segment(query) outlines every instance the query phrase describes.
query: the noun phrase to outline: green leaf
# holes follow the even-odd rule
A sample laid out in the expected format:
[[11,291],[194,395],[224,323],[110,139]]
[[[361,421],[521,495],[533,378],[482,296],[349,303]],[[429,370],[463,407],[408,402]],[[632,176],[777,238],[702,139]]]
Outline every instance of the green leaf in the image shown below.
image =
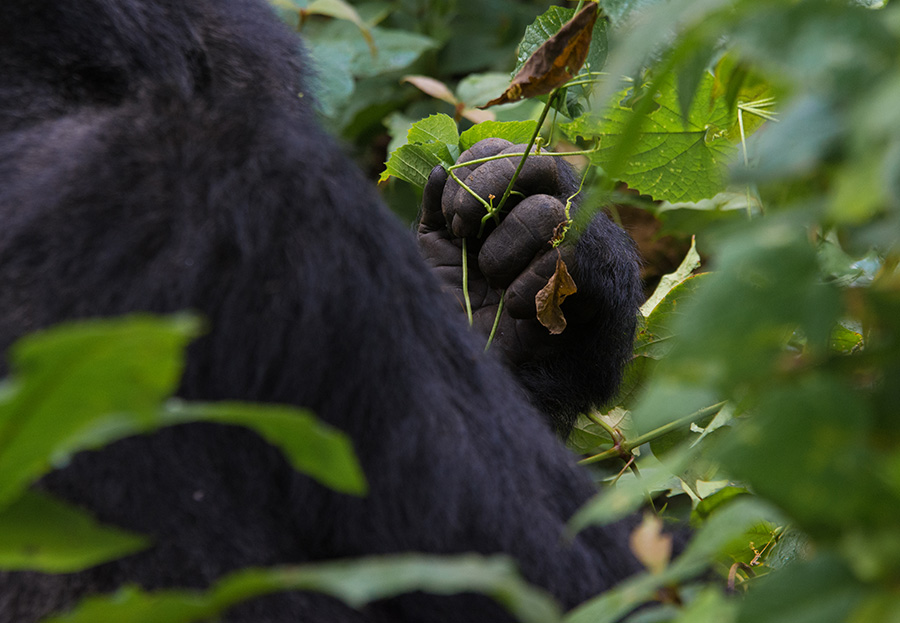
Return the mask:
[[567,531],[568,535],[574,535],[590,526],[608,524],[634,513],[647,501],[648,492],[662,490],[663,485],[671,481],[672,474],[680,470],[688,461],[690,454],[688,450],[682,449],[666,459],[665,469],[641,470],[642,478],[621,478],[616,486],[608,488],[583,505],[568,522]]
[[0,507],[18,498],[35,479],[65,462],[76,452],[100,447],[118,439],[172,425],[195,421],[208,421],[248,427],[283,450],[295,468],[340,491],[360,495],[366,492],[366,483],[346,435],[316,420],[310,412],[285,406],[230,403],[188,404],[172,400],[164,410],[161,405],[176,389],[182,369],[182,353],[188,341],[199,332],[199,323],[190,317],[158,318],[141,315],[101,321],[90,321],[60,326],[23,339],[12,348],[13,376],[12,390],[0,396]]
[[436,142],[445,144],[449,147],[456,147],[459,140],[459,136],[456,123],[451,117],[443,114],[434,114],[413,124],[408,133],[408,143],[413,144],[426,144]]
[[732,501],[736,498],[750,493],[746,488],[734,486],[728,486],[701,500],[694,509],[694,513],[697,519],[706,519],[715,511],[725,504]]
[[696,532],[684,553],[666,567],[662,572],[653,574],[645,573],[633,577],[577,607],[564,618],[564,623],[611,623],[618,621],[638,606],[652,599],[661,587],[676,586],[681,581],[695,576],[710,564],[720,552],[754,525],[771,514],[770,509],[759,501],[748,496],[730,505],[714,515]]
[[[697,275],[689,276],[669,289],[661,300],[654,304],[656,291],[641,310],[648,308],[649,304],[653,304],[652,310],[638,331],[635,341],[635,356],[662,359],[672,347],[676,331],[675,327],[684,309],[701,285],[710,277],[710,273],[702,273]],[[677,275],[684,275],[686,270],[695,262],[689,253],[676,273],[672,273],[674,279],[678,279]],[[657,291],[668,286],[661,281]]]
[[337,50],[325,48],[321,46],[309,45],[309,55],[315,70],[311,74],[307,81],[315,97],[315,104],[322,114],[329,117],[334,117],[338,111],[349,99],[355,90],[355,84],[353,76],[349,70],[350,55],[344,50]]
[[530,120],[528,121],[514,121],[510,122],[488,121],[482,122],[463,132],[460,138],[460,145],[462,150],[466,150],[482,139],[496,137],[507,140],[515,144],[528,143],[537,129],[537,121]]
[[328,16],[347,21],[354,24],[360,30],[362,35],[372,44],[371,34],[368,27],[355,9],[350,5],[342,0],[312,0],[305,9],[305,13]]
[[77,571],[133,553],[149,546],[149,541],[143,537],[109,527],[101,527],[90,516],[75,508],[42,493],[27,492],[0,512],[0,568],[7,570],[31,570],[52,573],[65,573]]
[[167,425],[193,421],[203,421],[248,427],[280,449],[296,470],[309,475],[331,489],[349,494],[362,495],[367,492],[367,484],[361,468],[356,459],[351,442],[345,434],[323,423],[307,410],[278,405],[264,405],[229,402],[213,403],[183,403],[179,401],[171,401],[163,413],[163,420]]
[[884,484],[864,444],[873,419],[864,399],[838,379],[821,374],[808,378],[792,379],[787,383],[770,387],[754,410],[754,416],[734,429],[718,450],[719,459],[729,472],[786,510],[799,526],[814,535],[830,537],[844,526],[891,527],[896,526],[896,510],[900,505],[900,498]]
[[199,322],[191,317],[156,318],[139,315],[120,319],[74,323],[52,328],[22,339],[11,348],[12,391],[0,397],[0,507],[18,497],[29,484],[79,451],[100,446],[129,434],[154,426],[158,405],[176,389],[182,370],[182,353],[187,343],[199,333]]
[[674,272],[663,276],[654,292],[641,307],[640,311],[645,317],[649,317],[662,300],[677,286],[681,284],[690,277],[694,270],[700,267],[701,262],[699,254],[696,250],[696,240],[692,240],[691,247],[679,266]]
[[706,588],[685,608],[681,612],[673,623],[731,623],[736,621],[739,603],[724,596],[720,588],[716,586],[711,586]]
[[465,592],[484,594],[494,599],[518,619],[526,623],[552,623],[560,618],[558,607],[544,592],[525,583],[510,560],[502,556],[485,557],[470,555],[454,557],[439,557],[419,555],[397,555],[397,556],[322,563],[300,566],[238,572],[224,578],[207,592],[176,590],[149,592],[136,588],[126,588],[111,596],[88,598],[69,613],[49,619],[46,623],[95,623],[99,621],[115,621],[119,623],[184,623],[216,619],[231,606],[252,598],[282,591],[295,590],[318,592],[340,599],[352,607],[360,608],[367,603],[414,591],[443,595]]
[[633,12],[644,10],[649,10],[655,6],[664,2],[664,0],[600,0],[599,3],[601,7],[613,20],[616,23],[623,21]]
[[395,176],[420,188],[424,187],[433,168],[438,165],[450,166],[452,162],[448,163],[443,157],[447,152],[446,146],[442,143],[433,143],[425,145],[415,145],[405,144],[394,151],[387,161],[385,170],[380,174],[379,182],[385,181],[391,176]]
[[459,155],[459,134],[454,120],[447,115],[436,114],[414,123],[407,133],[407,143],[392,152],[380,177],[379,182],[386,180],[392,175],[423,188],[433,168],[438,165],[451,166]]
[[[630,187],[657,200],[678,201],[696,201],[713,196],[725,188],[726,166],[732,159],[737,149],[733,139],[735,116],[722,97],[713,97],[714,77],[707,72],[701,80],[689,112],[687,123],[683,119],[674,78],[669,74],[663,78],[650,112],[641,120],[639,112],[627,104],[629,91],[621,91],[616,98],[617,103],[605,111],[599,119],[591,112],[561,126],[565,134],[573,140],[580,136],[588,140],[600,138],[600,149],[591,157],[594,163],[612,172]],[[637,135],[632,138],[634,123],[639,123]]]
[[404,69],[414,62],[424,52],[435,47],[436,42],[431,38],[415,33],[378,27],[372,27],[369,32],[374,43],[374,50],[355,24],[341,20],[333,20],[321,25],[313,24],[304,27],[304,38],[315,50],[318,58],[334,54],[348,57],[350,72],[357,78],[372,77]]
[[863,598],[867,592],[852,575],[842,561],[831,555],[821,555],[810,561],[797,563],[760,579],[748,593],[740,610],[738,621],[742,623],[757,623],[763,621],[767,623],[845,623],[850,613]]
[[[792,334],[799,329],[806,338],[806,350],[813,356],[827,353],[840,310],[837,290],[832,285],[822,283],[817,255],[804,230],[802,214],[785,218],[770,217],[742,230],[741,235],[731,237],[718,254],[716,273],[709,276],[678,315],[673,332],[679,335],[678,346],[666,364],[665,374],[686,384],[728,392],[753,385],[770,383],[772,376],[782,371],[786,361],[785,349]],[[657,404],[644,413],[658,409],[671,410],[662,404]]]

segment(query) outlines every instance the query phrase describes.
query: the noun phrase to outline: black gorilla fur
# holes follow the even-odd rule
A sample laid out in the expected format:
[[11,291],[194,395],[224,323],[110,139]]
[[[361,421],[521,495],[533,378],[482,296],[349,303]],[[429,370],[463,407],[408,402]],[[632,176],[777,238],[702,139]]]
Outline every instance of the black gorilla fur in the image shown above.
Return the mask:
[[[26,623],[71,604],[81,596],[135,582],[146,587],[202,587],[228,571],[244,567],[402,551],[510,553],[527,576],[570,608],[637,569],[621,528],[587,531],[569,545],[559,539],[566,521],[594,490],[507,371],[490,357],[449,306],[410,238],[332,141],[318,129],[296,78],[302,70],[295,39],[259,0],[79,0],[5,0],[0,15],[0,350],[24,334],[63,320],[134,312],[196,309],[208,318],[212,332],[191,346],[179,395],[187,399],[236,399],[304,405],[351,435],[372,489],[363,500],[331,492],[292,471],[278,452],[244,429],[203,425],[179,426],[80,455],[39,485],[92,511],[100,520],[150,535],[156,544],[148,551],[74,575],[0,573],[0,622]],[[371,605],[361,612],[315,594],[289,594],[258,600],[232,610],[227,620],[252,622],[504,621],[508,616],[486,598],[412,595]],[[609,293],[625,301],[618,313],[634,313],[631,290]],[[633,271],[629,255],[616,268]]]

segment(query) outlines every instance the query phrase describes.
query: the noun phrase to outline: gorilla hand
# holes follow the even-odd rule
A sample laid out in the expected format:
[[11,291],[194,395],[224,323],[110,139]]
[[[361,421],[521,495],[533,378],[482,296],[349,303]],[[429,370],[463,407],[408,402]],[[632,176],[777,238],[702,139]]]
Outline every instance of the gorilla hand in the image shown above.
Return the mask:
[[[555,249],[552,242],[565,220],[565,204],[578,191],[573,169],[559,157],[529,156],[501,213],[486,219],[484,204],[451,179],[440,166],[434,169],[425,188],[423,211],[417,234],[421,251],[448,289],[464,307],[462,247],[466,239],[468,287],[474,326],[487,336],[491,332],[502,295],[503,307],[491,346],[512,367],[536,404],[546,412],[560,431],[566,433],[577,413],[613,397],[630,352],[641,293],[637,258],[630,239],[602,213],[596,216],[574,244],[565,242]],[[538,322],[535,297],[554,273],[558,257],[562,257],[579,290],[561,305],[568,325],[560,335],[553,335]],[[489,204],[497,206],[519,162],[519,158],[504,158],[454,170],[459,179]],[[484,139],[462,154],[457,163],[468,162],[503,153],[523,153],[526,147],[500,139]]]

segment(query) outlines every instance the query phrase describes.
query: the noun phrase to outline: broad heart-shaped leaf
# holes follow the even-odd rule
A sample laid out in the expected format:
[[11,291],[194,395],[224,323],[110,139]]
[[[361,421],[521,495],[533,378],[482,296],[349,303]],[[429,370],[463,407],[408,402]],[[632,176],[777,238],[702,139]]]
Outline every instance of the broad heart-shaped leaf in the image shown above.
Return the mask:
[[413,144],[444,143],[450,148],[456,148],[459,138],[457,126],[452,118],[443,114],[433,114],[413,124],[407,135],[408,143]]
[[199,333],[199,323],[191,317],[155,318],[146,315],[112,320],[79,322],[55,327],[22,339],[11,348],[12,389],[0,398],[0,507],[18,497],[29,484],[76,452],[101,445],[152,426],[160,403],[174,391],[181,376],[183,348]]
[[114,621],[118,623],[186,623],[215,620],[230,607],[252,598],[282,591],[295,590],[318,592],[340,599],[352,607],[359,608],[370,602],[414,591],[443,595],[465,592],[483,594],[494,599],[520,621],[527,623],[553,623],[560,620],[560,612],[554,601],[542,591],[524,582],[510,559],[500,556],[483,557],[475,555],[444,557],[420,555],[397,555],[384,557],[332,562],[261,570],[240,571],[224,578],[206,592],[179,590],[147,592],[135,587],[125,588],[110,596],[89,598],[67,614],[49,619],[44,623],[96,623],[100,621]]
[[280,449],[296,470],[309,475],[321,483],[337,491],[357,495],[366,494],[367,483],[355,456],[351,442],[345,434],[321,422],[308,411],[287,406],[252,404],[231,402],[211,403],[183,403],[173,399],[166,408],[162,417],[167,425],[193,421],[204,421],[249,427],[270,443]]
[[77,571],[139,551],[150,544],[147,539],[115,528],[99,526],[88,514],[39,492],[28,492],[0,512],[0,570],[31,570],[52,573],[65,573]]
[[[589,139],[600,138],[600,148],[592,157],[593,162],[607,170],[615,172],[616,177],[632,188],[657,200],[680,201],[697,201],[711,197],[725,188],[726,166],[738,150],[733,139],[736,116],[729,110],[724,97],[713,97],[714,77],[707,73],[701,80],[685,122],[682,115],[674,77],[670,75],[663,79],[653,105],[657,107],[642,119],[635,119],[636,111],[625,104],[629,95],[628,90],[618,93],[615,104],[598,118],[591,113],[585,114],[571,122],[562,124],[563,131],[572,139],[580,136]],[[637,134],[632,131],[632,123],[639,123]]]

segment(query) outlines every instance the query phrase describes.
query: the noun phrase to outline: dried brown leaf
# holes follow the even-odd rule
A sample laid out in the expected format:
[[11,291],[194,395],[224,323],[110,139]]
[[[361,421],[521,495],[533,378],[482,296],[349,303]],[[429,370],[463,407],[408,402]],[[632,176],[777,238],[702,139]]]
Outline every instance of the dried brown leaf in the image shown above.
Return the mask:
[[652,573],[659,573],[663,571],[670,561],[672,553],[672,536],[662,533],[663,522],[659,517],[647,514],[640,525],[630,534],[630,547],[636,558]]
[[514,78],[511,84],[501,96],[490,101],[481,108],[512,102],[522,99],[546,94],[563,85],[576,75],[586,60],[590,47],[593,28],[599,14],[598,4],[591,2],[562,27],[557,33],[545,41],[528,59]]
[[576,284],[569,273],[566,265],[558,251],[558,257],[555,271],[545,287],[540,290],[535,297],[537,312],[537,320],[554,335],[560,334],[566,327],[566,320],[560,306],[567,296],[574,294],[577,290]]

